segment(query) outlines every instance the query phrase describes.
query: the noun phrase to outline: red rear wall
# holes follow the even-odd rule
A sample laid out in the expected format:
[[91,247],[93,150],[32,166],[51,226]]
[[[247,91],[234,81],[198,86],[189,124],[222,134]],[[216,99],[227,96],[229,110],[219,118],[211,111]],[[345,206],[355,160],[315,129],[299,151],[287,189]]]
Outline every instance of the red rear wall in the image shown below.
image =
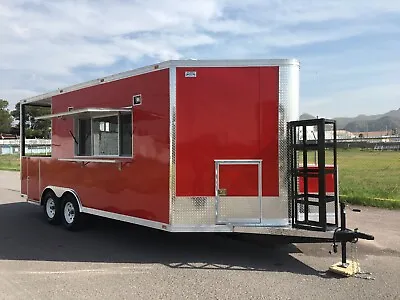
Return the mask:
[[[176,196],[214,196],[215,192],[214,188],[215,182],[214,159],[262,159],[263,196],[279,196],[278,177],[278,95],[279,67],[251,67],[243,68],[235,67],[213,68],[200,67],[202,68],[177,68],[177,86],[176,139],[177,143],[176,150]],[[185,78],[185,71],[197,71],[197,78]]]

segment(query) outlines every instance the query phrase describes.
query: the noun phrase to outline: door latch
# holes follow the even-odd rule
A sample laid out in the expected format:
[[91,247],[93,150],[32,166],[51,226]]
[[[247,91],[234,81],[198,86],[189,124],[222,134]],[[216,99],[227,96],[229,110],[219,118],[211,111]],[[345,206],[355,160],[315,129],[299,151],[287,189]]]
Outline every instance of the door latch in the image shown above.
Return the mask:
[[218,196],[227,196],[227,189],[218,189],[218,190],[217,193],[218,191]]

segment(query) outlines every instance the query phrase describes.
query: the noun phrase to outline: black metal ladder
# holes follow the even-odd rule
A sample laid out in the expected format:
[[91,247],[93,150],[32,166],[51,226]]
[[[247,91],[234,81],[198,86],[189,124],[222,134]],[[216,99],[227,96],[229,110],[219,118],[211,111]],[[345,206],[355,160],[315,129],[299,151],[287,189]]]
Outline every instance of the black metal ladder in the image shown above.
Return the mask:
[[[310,230],[323,231],[332,230],[338,227],[338,203],[339,205],[338,188],[336,126],[336,120],[322,119],[313,119],[288,122],[289,154],[289,170],[291,177],[290,186],[292,227]],[[333,191],[328,194],[327,187],[327,176],[331,177],[331,184],[333,176]],[[328,211],[328,204],[335,208],[329,212],[334,214],[333,221],[329,222],[327,215]],[[316,155],[316,163],[312,166],[309,165],[310,151]],[[326,163],[327,155],[332,159],[332,166],[327,167]],[[330,137],[326,135],[330,133]]]

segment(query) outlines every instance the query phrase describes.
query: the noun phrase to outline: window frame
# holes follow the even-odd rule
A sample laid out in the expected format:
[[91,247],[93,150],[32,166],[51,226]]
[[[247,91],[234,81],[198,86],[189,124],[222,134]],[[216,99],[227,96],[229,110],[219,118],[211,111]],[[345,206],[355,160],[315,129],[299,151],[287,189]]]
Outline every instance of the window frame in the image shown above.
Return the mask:
[[[87,117],[82,117],[78,116],[74,117],[73,122],[73,131],[75,136],[78,143],[74,143],[74,158],[113,158],[128,159],[134,157],[133,146],[133,111],[128,112],[113,112],[108,114],[104,114],[97,116],[95,115]],[[94,154],[94,140],[93,127],[94,119],[98,119],[108,117],[113,117],[117,115],[118,121],[117,125],[118,129],[118,154]],[[131,133],[130,154],[121,155],[122,145],[121,146],[122,139],[121,137],[122,133],[121,127],[122,129],[121,116],[121,115],[130,115],[131,123],[130,121]],[[79,155],[80,147],[79,148],[81,130],[80,123],[82,119],[90,120],[90,155]]]

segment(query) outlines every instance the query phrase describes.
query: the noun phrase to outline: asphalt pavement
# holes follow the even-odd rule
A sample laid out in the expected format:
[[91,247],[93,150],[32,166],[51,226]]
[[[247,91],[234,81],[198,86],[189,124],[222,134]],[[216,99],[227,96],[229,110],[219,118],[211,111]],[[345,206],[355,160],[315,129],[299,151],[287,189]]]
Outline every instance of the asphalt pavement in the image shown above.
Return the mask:
[[69,232],[58,226],[46,224],[41,208],[27,203],[19,195],[19,173],[1,171],[0,176],[0,299],[307,299],[400,299],[400,212],[363,207],[360,214],[348,209],[349,226],[375,235],[375,241],[360,241],[352,252],[359,260],[363,271],[371,272],[371,279],[343,278],[326,272],[330,265],[340,260],[340,253],[329,254],[331,244],[291,244],[284,240],[265,237],[249,240],[239,240],[216,234],[173,234],[115,221],[92,217],[87,228],[79,232]]

